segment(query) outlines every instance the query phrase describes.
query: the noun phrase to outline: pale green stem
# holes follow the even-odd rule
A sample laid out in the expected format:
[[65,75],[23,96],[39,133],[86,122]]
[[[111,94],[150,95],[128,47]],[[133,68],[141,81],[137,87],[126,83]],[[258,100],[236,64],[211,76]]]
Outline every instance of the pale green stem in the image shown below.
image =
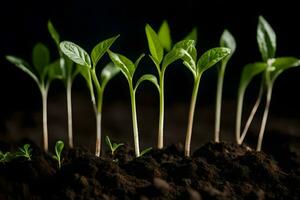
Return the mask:
[[129,80],[129,86],[131,102],[132,114],[132,121],[133,125],[134,141],[135,151],[136,157],[138,157],[140,156],[139,143],[138,126],[137,121],[136,102],[135,95],[135,90],[133,89],[132,80]]
[[166,72],[162,71],[160,78],[159,92],[160,97],[159,102],[160,105],[159,110],[159,121],[158,138],[158,149],[162,149],[164,145],[163,139],[164,129],[164,73]]
[[42,87],[41,90],[42,99],[43,119],[43,143],[44,151],[48,152],[48,130],[47,113],[47,100],[48,92],[48,88]]
[[235,132],[236,134],[236,140],[237,144],[241,144],[240,141],[241,124],[242,114],[243,106],[243,102],[245,89],[239,89],[238,94],[237,110],[236,119],[236,128]]
[[72,80],[70,79],[68,79],[67,84],[66,91],[67,89],[67,107],[68,123],[68,135],[69,147],[72,148],[73,148],[73,135],[72,118]]
[[194,114],[197,98],[198,91],[201,78],[201,74],[195,78],[194,85],[193,89],[192,94],[189,111],[188,121],[188,125],[186,134],[185,147],[185,156],[190,156],[190,148],[192,133],[193,126]]
[[266,124],[268,116],[269,110],[271,100],[273,85],[272,83],[270,84],[269,84],[267,89],[266,104],[265,109],[263,115],[262,122],[260,130],[259,135],[257,146],[257,151],[261,151],[262,144],[264,132],[265,132]]
[[220,134],[220,127],[221,115],[222,97],[223,84],[225,71],[226,63],[222,63],[221,67],[218,74],[217,88],[216,97],[216,102],[215,119],[215,135],[214,140],[215,142],[219,142]]

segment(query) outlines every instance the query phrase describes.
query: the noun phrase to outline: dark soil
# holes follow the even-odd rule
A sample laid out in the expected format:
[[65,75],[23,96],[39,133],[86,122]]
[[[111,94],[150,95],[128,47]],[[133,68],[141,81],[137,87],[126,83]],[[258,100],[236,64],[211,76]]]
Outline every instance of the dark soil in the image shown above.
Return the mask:
[[[61,169],[57,169],[57,164],[49,154],[45,154],[36,146],[32,144],[34,150],[31,162],[20,158],[7,163],[0,163],[0,199],[31,199],[35,200],[44,199],[62,200],[67,199],[73,200],[98,199],[188,199],[290,199],[300,199],[300,173],[299,162],[293,162],[292,167],[281,166],[271,157],[261,152],[255,152],[247,147],[226,143],[208,143],[195,151],[190,159],[183,156],[183,150],[181,145],[171,145],[162,150],[154,150],[139,158],[134,158],[134,152],[129,146],[124,146],[117,150],[115,156],[111,156],[108,151],[103,157],[98,158],[83,148],[69,149],[64,150],[64,161]],[[1,150],[10,150],[10,145],[0,144]],[[293,155],[285,155],[290,158]]]

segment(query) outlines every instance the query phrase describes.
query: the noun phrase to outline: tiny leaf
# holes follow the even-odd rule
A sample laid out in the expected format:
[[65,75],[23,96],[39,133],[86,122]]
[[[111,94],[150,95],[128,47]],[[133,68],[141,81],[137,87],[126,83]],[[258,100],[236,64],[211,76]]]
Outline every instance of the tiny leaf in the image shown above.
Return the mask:
[[56,142],[55,148],[55,152],[58,158],[62,157],[61,156],[62,151],[64,147],[64,143],[60,140]]
[[197,28],[195,28],[197,27],[193,28],[189,34],[183,39],[186,40],[194,40],[195,42],[196,43],[197,43],[198,33],[197,32]]
[[120,72],[120,69],[117,67],[111,62],[110,63],[106,65],[103,69],[101,73],[101,84],[103,88],[104,88],[107,83],[115,76]]
[[45,45],[41,43],[38,43],[34,46],[32,56],[33,64],[35,68],[41,77],[45,72],[46,66],[49,65],[50,61],[50,54],[48,49]]
[[167,21],[165,20],[164,20],[158,32],[158,36],[160,43],[162,46],[166,51],[170,51],[172,46],[172,42],[171,37],[169,25]]
[[108,146],[111,150],[112,151],[113,151],[113,147],[111,143],[110,139],[107,135],[105,138],[105,141]]
[[120,35],[116,35],[118,36],[112,37],[101,42],[96,45],[93,49],[91,53],[91,58],[93,63],[93,67],[97,67],[96,66],[98,62],[101,58],[107,51],[116,40],[119,36]]
[[157,79],[154,75],[150,74],[146,74],[141,77],[139,79],[136,84],[135,89],[136,91],[138,87],[143,81],[148,81],[154,84],[158,90],[159,92],[159,87]]
[[90,67],[91,69],[91,61],[89,56],[86,51],[79,46],[71,42],[67,41],[64,41],[60,43],[60,47],[63,53],[68,57],[74,62],[80,65]]
[[55,42],[58,47],[60,42],[60,37],[58,33],[50,20],[48,22],[48,30],[52,38]]
[[162,47],[158,36],[155,32],[151,27],[151,26],[147,24],[145,28],[148,44],[150,52],[152,56],[155,60],[157,65],[159,65],[161,62],[163,58],[163,47]]
[[260,52],[262,56],[263,61],[267,61],[268,59],[273,58],[275,57],[276,47],[276,35],[274,31],[267,21],[261,16],[260,15],[257,30],[257,40]]
[[230,49],[222,47],[216,47],[218,48],[214,48],[207,51],[200,57],[197,63],[197,69],[198,73],[201,73],[208,69],[230,54]]
[[135,71],[135,66],[133,62],[126,57],[120,54],[115,53],[109,50],[108,52],[111,59],[116,66],[119,67],[122,72],[126,77],[127,79],[132,78]]
[[220,45],[221,47],[225,47],[231,49],[231,54],[227,58],[229,57],[235,52],[236,48],[236,42],[232,34],[231,34],[226,28],[221,36],[220,41]]
[[152,147],[149,147],[145,149],[140,153],[140,157],[144,155],[152,150]]
[[47,73],[49,77],[50,82],[51,81],[55,79],[62,79],[64,78],[63,73],[63,71],[60,64],[60,60],[59,59],[55,61],[47,66],[46,65],[47,71]]
[[272,64],[273,67],[275,67],[275,70],[271,72],[271,79],[275,80],[281,73],[290,68],[299,66],[300,64],[300,60],[294,57],[278,57],[280,58],[276,58]]

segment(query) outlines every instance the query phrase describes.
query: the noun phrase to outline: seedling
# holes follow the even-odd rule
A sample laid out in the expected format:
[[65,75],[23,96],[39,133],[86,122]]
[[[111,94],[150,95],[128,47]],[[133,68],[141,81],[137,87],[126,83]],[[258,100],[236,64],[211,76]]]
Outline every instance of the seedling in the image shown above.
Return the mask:
[[215,121],[215,135],[214,139],[215,143],[220,141],[220,126],[221,116],[222,96],[223,86],[225,71],[228,62],[235,51],[236,47],[236,43],[234,38],[231,33],[227,30],[224,30],[224,31],[220,39],[220,46],[222,47],[226,47],[231,49],[231,53],[227,57],[222,60],[220,65],[218,67],[218,79],[217,83],[216,102]]
[[67,105],[68,126],[68,139],[69,147],[73,148],[73,137],[72,116],[72,85],[74,80],[78,73],[77,69],[74,65],[72,61],[63,54],[59,46],[60,42],[60,36],[53,25],[51,21],[49,19],[48,24],[48,30],[58,49],[59,56],[60,58],[60,66],[62,71],[61,78],[64,84],[66,89]]
[[[150,57],[155,65],[158,72],[159,80],[158,84],[159,86],[159,120],[158,137],[158,141],[157,146],[159,149],[163,148],[163,143],[164,121],[164,78],[167,67],[178,59],[179,59],[183,56],[177,48],[173,48],[171,51],[172,45],[172,41],[169,27],[168,22],[164,21],[159,29],[158,34],[152,29],[150,25],[147,24],[145,28],[149,49],[151,54]],[[196,29],[193,29],[192,33],[186,37],[196,38],[197,34]],[[168,53],[164,55],[164,48]]]
[[[246,65],[243,71],[240,83],[238,94],[238,105],[236,123],[236,139],[239,145],[242,143],[246,135],[247,131],[260,104],[264,91],[266,94],[266,102],[263,114],[261,126],[260,128],[257,146],[257,151],[261,151],[262,142],[267,120],[271,99],[273,87],[275,81],[280,74],[287,69],[298,66],[300,62],[297,58],[293,57],[283,57],[275,58],[276,46],[276,35],[272,28],[266,20],[260,15],[257,31],[257,40],[260,52],[261,53],[263,62]],[[245,91],[248,85],[254,76],[261,73],[262,73],[262,77],[261,84],[257,99],[248,119],[243,132],[241,136],[240,134],[241,121],[243,101]]]
[[29,160],[31,160],[32,152],[32,147],[31,149],[30,144],[26,144],[22,147],[20,147],[18,152],[16,152],[15,156],[18,157],[24,157],[28,159]]
[[107,135],[105,138],[105,140],[107,145],[110,149],[111,151],[111,155],[114,155],[115,151],[120,147],[124,145],[123,143],[118,143],[120,144],[115,143],[111,143],[110,139]]
[[6,57],[7,60],[26,73],[36,82],[39,88],[41,95],[42,99],[43,111],[43,140],[44,150],[48,152],[48,138],[47,115],[47,100],[48,92],[50,84],[54,79],[61,78],[61,71],[60,66],[58,60],[50,64],[50,57],[48,48],[42,43],[37,43],[33,49],[32,55],[33,67],[30,66],[27,62],[20,58],[14,56],[8,55]]
[[135,151],[136,157],[140,156],[139,144],[138,125],[137,121],[136,104],[136,93],[137,89],[142,82],[144,81],[148,81],[152,82],[159,90],[159,85],[158,85],[156,77],[154,75],[148,74],[141,76],[135,85],[135,87],[133,83],[133,77],[136,70],[141,60],[144,56],[144,54],[143,54],[137,59],[135,63],[134,63],[126,57],[120,54],[115,53],[111,51],[108,51],[110,57],[113,62],[116,66],[120,68],[121,71],[127,80],[129,87],[131,101],[132,117],[133,128],[134,140]]
[[149,147],[145,149],[141,152],[139,157],[141,157],[152,150],[152,147]]
[[55,149],[55,155],[53,155],[53,157],[56,161],[57,159],[59,170],[61,167],[62,160],[61,155],[62,151],[64,147],[64,143],[63,142],[59,140],[59,141],[56,142]]
[[12,159],[13,155],[9,152],[5,152],[5,153],[1,151],[0,152],[0,163],[7,163],[8,162]]
[[[93,49],[90,57],[84,49],[77,45],[73,43],[68,41],[64,41],[60,43],[60,47],[63,53],[68,57],[74,62],[78,64],[78,68],[80,72],[85,79],[89,88],[93,105],[96,118],[96,150],[95,152],[96,156],[100,156],[101,150],[101,122],[102,110],[103,94],[107,84],[114,76],[118,74],[120,70],[111,63],[105,66],[102,71],[100,75],[97,76],[96,70],[97,64],[99,61],[115,41],[119,36],[116,36],[105,40],[97,44]],[[94,89],[96,90],[96,94],[94,93]]]

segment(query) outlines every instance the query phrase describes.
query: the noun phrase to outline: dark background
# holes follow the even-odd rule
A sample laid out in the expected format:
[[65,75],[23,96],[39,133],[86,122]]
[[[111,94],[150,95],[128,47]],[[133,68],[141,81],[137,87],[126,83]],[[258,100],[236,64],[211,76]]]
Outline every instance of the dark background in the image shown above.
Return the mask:
[[[14,121],[14,113],[24,113],[23,117],[26,123],[35,126],[34,120],[30,118],[32,112],[40,112],[41,106],[39,92],[35,84],[29,77],[6,61],[5,62],[4,54],[12,54],[22,57],[30,62],[32,48],[36,42],[45,42],[52,51],[51,56],[53,60],[57,57],[56,48],[47,31],[47,22],[50,18],[64,40],[71,40],[85,48],[89,52],[99,41],[118,34],[122,35],[111,49],[124,54],[130,58],[135,59],[143,52],[148,53],[147,43],[144,31],[145,23],[150,23],[156,31],[159,27],[163,19],[167,19],[170,25],[173,41],[177,41],[183,38],[195,25],[198,29],[198,50],[202,53],[209,48],[218,46],[220,36],[224,28],[228,28],[237,40],[237,50],[227,69],[224,88],[224,99],[231,107],[225,115],[234,116],[236,93],[242,67],[249,62],[260,61],[260,56],[256,41],[256,29],[258,17],[261,14],[269,21],[277,34],[277,56],[300,56],[300,29],[299,10],[296,1],[264,1],[260,0],[242,1],[209,1],[195,0],[173,1],[127,1],[123,0],[105,1],[100,0],[96,1],[81,0],[23,1],[12,0],[0,2],[0,15],[1,24],[0,39],[0,64],[1,68],[0,77],[0,127],[1,133],[7,133],[7,121]],[[275,85],[271,111],[271,115],[289,119],[298,119],[300,109],[299,80],[300,69],[292,69],[281,76]],[[170,67],[166,79],[166,92],[167,108],[178,104],[188,105],[191,93],[192,77],[188,71],[178,63]],[[199,106],[208,107],[213,115],[216,81],[216,70],[210,70],[204,77],[200,87],[199,100]],[[105,98],[108,106],[114,102],[129,103],[128,91],[125,79],[119,75],[109,87]],[[138,95],[139,107],[157,105],[157,96],[153,97],[155,90],[147,84],[142,92]],[[85,106],[89,107],[88,96],[83,80],[79,78],[74,84],[74,93],[86,97],[84,104],[79,103],[73,107]],[[56,82],[50,90],[50,101],[64,95],[64,89],[62,83]],[[140,67],[138,74],[146,72],[155,72],[149,58],[145,58]],[[249,89],[249,100],[254,99],[256,92],[257,83]],[[106,57],[101,64],[108,62]],[[62,105],[59,109],[65,109]],[[121,111],[116,115],[122,115]],[[93,118],[87,120],[93,122]],[[141,110],[141,115],[145,114]]]

